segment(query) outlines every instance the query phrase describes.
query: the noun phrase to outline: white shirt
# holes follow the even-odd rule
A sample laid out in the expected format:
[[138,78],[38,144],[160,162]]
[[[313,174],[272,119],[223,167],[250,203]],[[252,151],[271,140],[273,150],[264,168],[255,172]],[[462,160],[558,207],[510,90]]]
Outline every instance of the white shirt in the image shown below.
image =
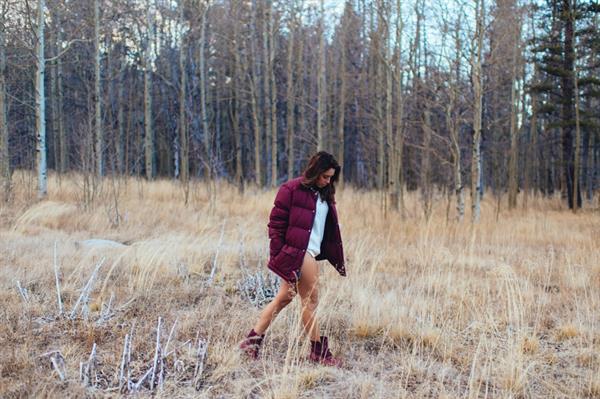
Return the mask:
[[318,256],[320,252],[321,243],[323,238],[326,219],[328,211],[328,203],[322,199],[319,193],[318,195],[316,203],[316,208],[314,220],[311,232],[308,246],[307,251],[314,257]]

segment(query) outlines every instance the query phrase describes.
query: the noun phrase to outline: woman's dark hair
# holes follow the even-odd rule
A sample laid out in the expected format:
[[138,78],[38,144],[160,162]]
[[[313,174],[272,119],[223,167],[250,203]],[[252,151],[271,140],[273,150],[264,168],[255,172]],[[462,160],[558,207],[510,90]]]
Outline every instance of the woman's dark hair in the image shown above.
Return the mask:
[[[311,157],[302,175],[303,177],[302,184],[317,190],[320,192],[323,199],[329,202],[334,201],[335,189],[335,184],[339,178],[341,168],[333,155],[324,151],[320,151]],[[335,172],[328,185],[319,189],[316,183],[319,177],[325,172],[333,168]]]

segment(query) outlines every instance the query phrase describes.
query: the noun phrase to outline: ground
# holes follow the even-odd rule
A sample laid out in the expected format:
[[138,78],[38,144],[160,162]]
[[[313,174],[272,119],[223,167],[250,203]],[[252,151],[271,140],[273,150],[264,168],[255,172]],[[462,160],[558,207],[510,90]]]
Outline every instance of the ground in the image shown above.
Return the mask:
[[[268,252],[267,219],[276,191],[247,188],[243,194],[223,181],[213,185],[191,184],[187,206],[183,190],[177,182],[106,178],[101,184],[86,184],[81,175],[50,176],[48,199],[37,201],[30,174],[16,173],[12,201],[0,206],[0,299],[3,305],[0,311],[0,394],[1,398],[111,396],[127,392],[158,359],[155,380],[149,375],[137,390],[139,395],[165,397],[332,398],[509,397],[546,398],[600,397],[600,210],[591,206],[575,214],[565,209],[560,198],[544,199],[530,196],[525,210],[520,196],[518,210],[497,209],[497,199],[484,197],[481,222],[473,227],[469,221],[457,222],[446,195],[436,195],[432,217],[425,219],[416,193],[407,193],[405,213],[381,211],[382,193],[344,187],[336,195],[349,277],[340,277],[333,267],[322,261],[319,315],[324,335],[329,336],[333,352],[344,360],[342,369],[316,366],[307,362],[308,346],[300,325],[298,300],[284,310],[269,330],[260,361],[248,361],[236,349],[261,312],[240,290],[240,284],[260,271],[268,281],[267,260]],[[123,245],[87,241],[91,239],[110,240]],[[56,275],[59,283],[62,312],[58,301]],[[160,352],[156,353],[160,317]],[[128,367],[122,356],[124,352],[130,356]],[[128,338],[131,351],[123,351]]]

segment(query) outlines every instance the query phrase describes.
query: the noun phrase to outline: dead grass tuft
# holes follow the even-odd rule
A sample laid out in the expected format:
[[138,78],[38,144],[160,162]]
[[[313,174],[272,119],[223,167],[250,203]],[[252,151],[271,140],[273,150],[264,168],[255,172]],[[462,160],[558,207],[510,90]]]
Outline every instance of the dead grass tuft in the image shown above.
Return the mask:
[[568,324],[560,326],[556,329],[556,337],[559,341],[563,341],[571,339],[576,337],[580,334],[580,330],[575,326],[571,324]]
[[532,355],[538,353],[540,345],[539,341],[536,337],[528,336],[523,339],[522,344],[522,349],[523,353]]

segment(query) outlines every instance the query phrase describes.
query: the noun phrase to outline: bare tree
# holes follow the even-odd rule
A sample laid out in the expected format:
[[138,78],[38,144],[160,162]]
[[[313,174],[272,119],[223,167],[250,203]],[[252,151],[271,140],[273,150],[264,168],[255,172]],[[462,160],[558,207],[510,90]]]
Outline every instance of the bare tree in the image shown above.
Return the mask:
[[287,105],[286,114],[286,124],[287,132],[286,136],[287,158],[287,171],[288,179],[292,178],[294,174],[294,136],[295,132],[296,86],[294,75],[294,66],[295,56],[294,58],[296,32],[298,20],[297,19],[298,8],[295,1],[290,5],[288,20],[288,29],[289,33],[287,51],[287,64],[286,73],[287,77],[286,100]]
[[518,179],[519,175],[518,170],[518,154],[519,134],[521,130],[517,125],[517,117],[519,109],[518,83],[519,79],[518,72],[520,69],[522,55],[521,36],[521,18],[518,16],[512,18],[516,24],[512,28],[511,42],[513,43],[511,78],[511,86],[510,107],[511,111],[510,124],[510,146],[508,176],[508,205],[509,209],[513,209],[517,207]]
[[319,40],[319,57],[317,77],[318,100],[317,115],[317,149],[323,151],[325,143],[324,130],[326,127],[326,101],[327,97],[326,64],[326,52],[325,21],[324,0],[320,0]]
[[480,215],[481,166],[481,139],[482,117],[482,100],[483,96],[482,77],[482,59],[484,28],[485,8],[484,0],[475,0],[475,5],[476,17],[475,22],[476,26],[473,40],[474,44],[471,55],[471,76],[474,96],[473,117],[472,151],[471,168],[471,196],[472,222],[475,223],[479,221]]
[[45,198],[47,195],[47,165],[46,130],[45,109],[46,103],[44,83],[45,67],[46,62],[44,53],[45,43],[44,33],[45,23],[45,0],[38,0],[37,15],[36,50],[36,67],[35,90],[36,132],[36,161],[38,180],[38,198]]
[[269,123],[267,125],[267,133],[271,139],[271,187],[277,187],[278,169],[278,145],[277,122],[277,88],[276,84],[274,63],[275,59],[276,37],[274,17],[275,12],[271,0],[267,0],[265,11],[268,15],[265,19],[265,42],[264,40],[266,68],[265,72],[266,107],[267,112],[266,119]]
[[396,116],[394,136],[391,145],[390,163],[391,167],[390,172],[389,186],[390,203],[393,209],[399,210],[404,214],[404,174],[402,165],[403,161],[404,141],[404,127],[403,129],[404,107],[403,80],[404,79],[402,57],[402,37],[403,33],[402,6],[401,0],[396,0],[396,12],[397,12],[395,28],[395,71],[394,76],[396,87],[396,107],[395,116]]
[[260,68],[257,39],[258,30],[257,11],[257,0],[252,0],[251,13],[251,31],[250,36],[251,50],[248,54],[249,59],[251,57],[250,63],[252,64],[252,72],[249,77],[253,127],[254,137],[254,164],[255,182],[259,188],[262,184],[262,171],[261,158],[262,142],[261,138],[262,134],[261,114],[259,104],[259,90]]
[[152,18],[150,0],[146,0],[146,30],[144,36],[143,57],[144,55],[144,144],[145,174],[147,179],[153,179],[155,174],[155,168],[154,153],[155,149],[152,108],[152,73],[151,36],[154,25]]
[[465,208],[462,175],[460,139],[460,121],[457,109],[458,95],[459,92],[461,63],[463,45],[461,37],[462,13],[459,12],[456,19],[453,33],[454,37],[454,48],[455,56],[452,64],[453,70],[450,74],[451,79],[449,87],[449,100],[446,106],[446,121],[447,129],[450,135],[454,182],[454,191],[456,198],[457,221],[463,221]]
[[11,171],[9,145],[8,120],[7,115],[6,80],[6,27],[5,23],[8,3],[4,2],[1,6],[0,13],[0,178],[2,183],[3,195],[3,200],[6,201],[10,198],[11,184]]
[[104,172],[103,156],[104,144],[101,109],[101,86],[100,77],[101,73],[100,68],[101,57],[100,42],[100,13],[99,0],[94,0],[94,77],[95,75],[94,85],[95,125],[94,123],[95,140],[96,175],[102,176]]
[[181,164],[180,169],[180,179],[184,192],[184,203],[187,205],[189,198],[189,140],[187,124],[187,106],[186,102],[187,98],[187,87],[186,55],[187,51],[186,42],[186,35],[184,31],[185,21],[184,15],[185,13],[185,2],[181,0],[179,6],[180,17],[179,21],[181,32],[179,54],[179,68],[180,72],[179,91],[179,132],[180,160]]

